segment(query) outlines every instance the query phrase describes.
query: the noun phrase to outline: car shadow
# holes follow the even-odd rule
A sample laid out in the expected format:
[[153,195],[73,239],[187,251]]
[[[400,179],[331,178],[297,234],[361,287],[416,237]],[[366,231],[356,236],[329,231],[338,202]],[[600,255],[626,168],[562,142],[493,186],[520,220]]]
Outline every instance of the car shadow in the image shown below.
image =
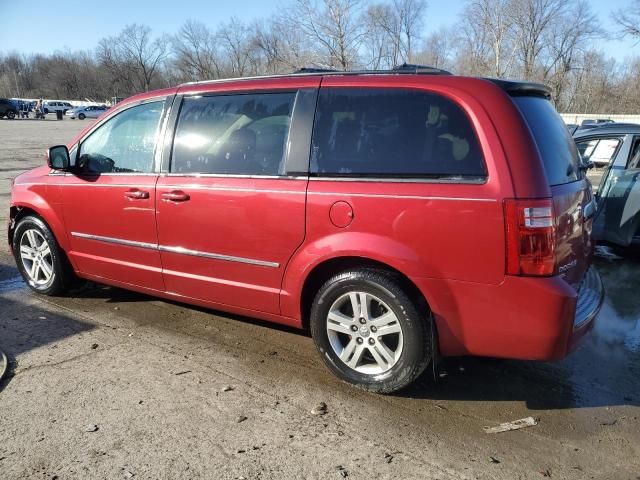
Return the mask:
[[606,296],[604,305],[596,320],[594,328],[581,347],[562,361],[551,363],[547,362],[521,361],[470,357],[450,358],[443,361],[436,372],[427,371],[411,386],[399,394],[403,396],[441,400],[482,401],[525,401],[528,407],[535,410],[628,405],[640,406],[640,296],[637,292],[640,284],[640,256],[631,253],[622,260],[612,261],[595,260],[595,264],[600,272],[605,286]]
[[20,355],[39,348],[51,346],[64,339],[94,329],[93,325],[70,317],[61,313],[50,311],[46,305],[32,305],[7,297],[7,293],[24,289],[25,285],[20,278],[14,276],[0,280],[0,349],[6,354],[8,361],[8,370],[0,381],[0,393],[8,386],[14,376]]
[[[522,401],[532,410],[543,410],[622,405],[640,405],[640,368],[640,349],[623,346],[633,325],[630,317],[622,318],[607,301],[596,327],[583,346],[563,361],[553,363],[473,357],[448,358],[439,363],[434,371],[430,365],[416,382],[396,395],[418,399],[489,402]],[[108,303],[144,302],[157,299],[145,295],[110,287],[90,284],[73,296],[104,299]],[[309,336],[309,332],[277,324],[242,316],[189,305],[179,302],[162,300],[178,307],[213,315],[218,315],[228,319],[297,335]],[[623,330],[617,329],[615,335],[610,334],[615,322],[628,322]],[[163,328],[163,320],[157,319],[157,326]]]
[[[449,358],[442,361],[434,369],[430,366],[415,383],[395,395],[403,397],[436,401],[497,402],[513,401],[522,402],[531,410],[544,410],[631,405],[640,407],[640,298],[637,294],[637,286],[640,282],[640,261],[631,259],[621,264],[597,262],[607,290],[607,298],[592,333],[578,350],[562,361],[553,363],[470,357]],[[15,326],[21,319],[1,319],[0,324],[0,345],[13,358],[27,350],[51,343],[84,330],[90,330],[92,326],[64,316],[57,315],[42,321],[30,314],[29,326],[22,330]],[[143,303],[157,298],[117,288],[88,283],[71,293],[72,297],[102,299],[108,303]],[[163,300],[176,306],[249,324],[257,325],[296,335],[308,336],[308,332],[251,318],[188,305],[178,302]],[[151,320],[159,328],[174,328],[171,321]],[[18,280],[14,288],[24,288]]]

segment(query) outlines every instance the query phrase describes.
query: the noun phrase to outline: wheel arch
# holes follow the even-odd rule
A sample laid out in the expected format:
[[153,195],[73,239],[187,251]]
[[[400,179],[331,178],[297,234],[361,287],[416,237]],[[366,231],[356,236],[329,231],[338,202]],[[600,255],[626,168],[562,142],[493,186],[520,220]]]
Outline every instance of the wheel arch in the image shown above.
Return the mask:
[[332,257],[316,264],[308,273],[304,279],[299,298],[299,312],[302,329],[308,330],[310,317],[311,306],[316,293],[327,280],[338,273],[354,269],[374,269],[383,271],[393,276],[411,299],[417,304],[418,308],[429,308],[429,302],[423,293],[413,281],[404,273],[387,263],[367,257],[352,255]]
[[43,199],[39,197],[39,201],[37,206],[32,203],[21,202],[11,205],[10,210],[8,234],[8,240],[11,251],[13,250],[13,236],[16,226],[21,219],[29,215],[34,215],[41,219],[51,230],[60,248],[66,253],[69,248],[68,241],[63,223],[56,213],[49,204],[45,203]]

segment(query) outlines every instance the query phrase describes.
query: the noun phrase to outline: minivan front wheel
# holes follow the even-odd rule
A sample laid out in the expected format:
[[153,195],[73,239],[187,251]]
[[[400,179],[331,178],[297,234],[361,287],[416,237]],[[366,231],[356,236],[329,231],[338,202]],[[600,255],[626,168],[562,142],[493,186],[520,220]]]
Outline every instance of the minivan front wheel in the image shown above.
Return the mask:
[[72,279],[72,274],[62,251],[49,227],[39,218],[35,216],[27,216],[19,221],[14,232],[13,241],[13,249],[18,269],[26,283],[36,292],[48,295],[57,295],[64,292]]
[[382,393],[391,393],[409,385],[421,374],[428,364],[433,351],[430,317],[424,308],[420,309],[404,290],[395,276],[382,270],[364,269],[340,273],[327,281],[318,292],[311,311],[310,322],[313,339],[324,361],[335,374],[347,382],[370,391]]

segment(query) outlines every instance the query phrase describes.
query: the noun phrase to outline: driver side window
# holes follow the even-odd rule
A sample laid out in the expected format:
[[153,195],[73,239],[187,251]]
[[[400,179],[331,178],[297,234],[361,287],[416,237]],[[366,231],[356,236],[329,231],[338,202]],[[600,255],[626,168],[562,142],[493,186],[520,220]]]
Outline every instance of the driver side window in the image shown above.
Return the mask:
[[125,110],[109,120],[93,132],[81,145],[76,166],[80,174],[121,173],[149,173],[153,171],[155,147],[157,140],[164,102],[160,101],[142,104]]

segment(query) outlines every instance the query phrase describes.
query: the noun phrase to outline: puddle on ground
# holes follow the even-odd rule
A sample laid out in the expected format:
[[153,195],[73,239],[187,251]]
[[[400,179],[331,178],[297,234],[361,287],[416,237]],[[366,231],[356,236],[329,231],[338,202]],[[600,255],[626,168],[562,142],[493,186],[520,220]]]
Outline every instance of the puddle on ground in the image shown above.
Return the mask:
[[627,258],[622,261],[610,262],[597,262],[597,267],[601,274],[606,289],[606,300],[595,324],[593,336],[605,344],[618,348],[624,348],[636,353],[640,352],[640,261],[635,258]]
[[0,280],[0,292],[4,292],[17,290],[23,288],[27,286],[20,275],[14,277],[2,280]]

